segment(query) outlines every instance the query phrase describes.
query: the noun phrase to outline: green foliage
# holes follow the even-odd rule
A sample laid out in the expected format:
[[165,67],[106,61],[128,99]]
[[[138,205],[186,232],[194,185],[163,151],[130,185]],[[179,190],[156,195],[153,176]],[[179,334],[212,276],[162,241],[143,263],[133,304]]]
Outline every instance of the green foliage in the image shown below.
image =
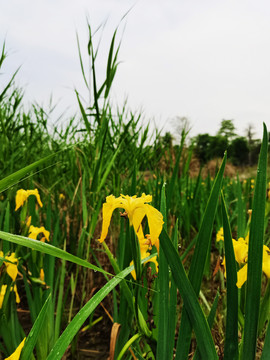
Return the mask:
[[[4,251],[0,259],[0,299],[4,299],[0,307],[0,352],[5,358],[11,354],[29,332],[16,309],[15,284],[22,299],[20,306],[29,312],[31,327],[21,358],[38,359],[60,359],[65,355],[75,358],[80,356],[79,340],[83,333],[88,339],[102,321],[102,338],[108,337],[103,333],[113,325],[107,319],[108,313],[115,325],[120,324],[120,332],[111,336],[111,357],[117,359],[130,359],[133,355],[140,359],[187,359],[190,353],[197,359],[217,359],[223,352],[226,359],[255,358],[257,337],[266,338],[262,358],[267,358],[269,346],[269,315],[270,291],[262,274],[262,250],[269,242],[269,193],[266,199],[267,131],[265,126],[262,146],[235,136],[232,120],[223,120],[219,133],[215,136],[199,134],[188,149],[186,142],[188,131],[187,125],[182,130],[179,145],[172,145],[172,134],[150,134],[148,126],[141,126],[141,115],[130,111],[125,103],[121,109],[111,105],[110,92],[118,69],[120,45],[117,41],[118,31],[114,32],[108,50],[105,78],[98,80],[96,71],[99,53],[95,44],[97,33],[87,24],[89,37],[87,45],[88,57],[83,59],[78,35],[77,40],[82,75],[90,100],[84,103],[86,96],[75,91],[80,115],[69,120],[65,127],[49,126],[49,112],[35,104],[26,115],[22,104],[23,94],[14,84],[15,73],[1,91],[0,102],[0,250]],[[141,260],[141,247],[152,241],[146,236],[142,245],[124,213],[114,212],[108,235],[102,245],[97,240],[101,233],[102,206],[107,196],[124,194],[140,196],[143,192],[153,196],[152,205],[163,214],[164,226],[159,238],[160,244],[148,249],[150,256]],[[243,180],[224,178],[226,155],[215,177],[189,176],[189,167],[194,153],[204,164],[213,157],[222,156],[227,148],[230,159],[240,164],[250,160],[251,149],[261,150],[257,178]],[[240,289],[236,287],[238,267],[234,251],[235,239],[250,234],[247,284]],[[15,211],[15,195],[18,188],[39,190],[43,206],[37,206],[35,196],[30,196],[19,210]],[[29,238],[29,220],[33,226],[44,226],[50,233],[50,243]],[[6,257],[14,251],[19,272],[15,281],[9,275],[7,269],[9,262]],[[223,225],[225,242],[214,242],[215,234]],[[225,254],[226,262],[226,278],[221,270],[220,257]],[[142,219],[143,234],[151,233],[150,225]],[[106,310],[103,316],[97,316],[96,311],[101,303]],[[3,45],[0,67],[7,57]],[[158,273],[153,261],[156,256],[159,264]],[[135,267],[136,279],[130,274]],[[252,208],[252,218],[246,212]],[[7,290],[2,297],[3,284]]]
[[218,131],[217,135],[225,137],[229,142],[231,140],[236,136],[235,129],[236,131],[235,126],[232,119],[230,120],[223,119],[221,122],[220,128]]
[[248,144],[246,138],[242,137],[238,137],[234,139],[233,139],[229,147],[228,151],[228,155],[234,165],[238,165],[243,166],[248,164],[249,158],[249,151]]

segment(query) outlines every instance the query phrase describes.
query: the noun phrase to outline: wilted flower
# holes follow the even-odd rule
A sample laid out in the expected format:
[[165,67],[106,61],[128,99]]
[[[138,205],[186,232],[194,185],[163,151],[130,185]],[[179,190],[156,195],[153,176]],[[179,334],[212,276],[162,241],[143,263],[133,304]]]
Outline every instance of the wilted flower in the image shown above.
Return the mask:
[[36,227],[32,225],[31,225],[29,229],[29,233],[28,237],[32,239],[36,240],[38,235],[40,234],[44,234],[44,238],[43,236],[40,241],[45,242],[45,238],[48,242],[49,240],[50,232],[43,227]]
[[15,211],[17,211],[23,205],[30,195],[32,195],[36,196],[37,201],[40,207],[43,207],[38,190],[38,189],[31,190],[27,190],[21,189],[17,191],[15,201],[16,202],[16,206]]

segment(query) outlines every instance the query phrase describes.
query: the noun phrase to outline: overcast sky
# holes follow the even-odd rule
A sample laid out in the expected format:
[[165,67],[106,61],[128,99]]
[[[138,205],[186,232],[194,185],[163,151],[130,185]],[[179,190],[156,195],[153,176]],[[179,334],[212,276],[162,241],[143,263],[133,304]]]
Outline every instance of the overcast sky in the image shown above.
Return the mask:
[[[263,121],[270,128],[270,1],[228,0],[143,0],[134,1],[128,0],[23,0],[0,0],[0,45],[5,40],[9,56],[1,72],[6,74],[0,77],[0,89],[9,75],[20,65],[22,65],[16,81],[25,88],[25,103],[36,101],[47,107],[51,93],[61,112],[68,106],[72,112],[78,111],[74,88],[87,98],[87,91],[83,84],[78,55],[76,39],[77,30],[82,48],[86,50],[87,40],[87,17],[93,30],[106,20],[97,70],[98,78],[103,81],[107,57],[106,53],[114,30],[125,13],[132,7],[132,9],[120,26],[118,40],[122,39],[119,57],[120,62],[112,93],[113,102],[121,105],[126,97],[131,110],[142,110],[145,118],[156,122],[159,129],[171,130],[171,119],[177,116],[187,116],[192,124],[192,135],[203,133],[216,134],[222,119],[234,119],[238,135],[244,135],[248,124],[253,124],[257,131],[257,136],[261,137]],[[86,51],[82,52],[87,65]]]

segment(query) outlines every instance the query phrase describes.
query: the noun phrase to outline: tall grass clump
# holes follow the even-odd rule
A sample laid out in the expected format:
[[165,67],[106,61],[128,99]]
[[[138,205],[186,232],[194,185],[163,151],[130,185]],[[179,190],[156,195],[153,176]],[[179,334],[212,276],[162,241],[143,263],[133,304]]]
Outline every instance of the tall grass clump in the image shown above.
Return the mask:
[[[74,96],[78,103],[79,115],[70,119],[64,128],[49,126],[49,113],[35,104],[26,114],[23,105],[23,92],[15,86],[16,71],[0,94],[1,177],[0,185],[0,351],[4,358],[41,359],[84,358],[81,349],[84,339],[90,339],[89,352],[94,349],[100,358],[121,359],[218,359],[254,359],[257,355],[266,360],[269,356],[269,284],[270,272],[269,227],[270,197],[267,189],[268,135],[265,124],[256,179],[240,181],[238,177],[230,179],[224,175],[227,158],[226,152],[214,178],[202,176],[200,171],[195,178],[188,175],[194,147],[187,145],[187,132],[183,131],[180,143],[174,147],[162,143],[160,134],[151,137],[149,127],[141,125],[141,115],[129,111],[126,104],[120,109],[111,104],[110,93],[118,69],[120,45],[117,30],[113,34],[109,48],[104,79],[98,79],[96,71],[99,52],[95,45],[97,35],[87,23],[89,38],[87,46],[87,59],[83,58],[78,35],[77,42],[81,71],[90,100],[85,104],[83,95],[76,91]],[[0,61],[0,67],[7,58],[4,44]],[[103,344],[97,343],[93,334],[100,334]]]

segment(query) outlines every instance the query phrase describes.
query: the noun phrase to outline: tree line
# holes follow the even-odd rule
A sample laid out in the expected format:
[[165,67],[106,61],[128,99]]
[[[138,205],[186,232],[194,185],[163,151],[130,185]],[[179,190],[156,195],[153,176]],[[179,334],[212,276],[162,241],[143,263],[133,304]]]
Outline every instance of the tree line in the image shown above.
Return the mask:
[[[244,166],[257,164],[259,152],[260,152],[261,141],[254,138],[254,131],[252,125],[248,125],[246,132],[246,136],[241,136],[237,135],[235,126],[233,120],[222,119],[220,127],[216,135],[211,135],[207,133],[200,134],[190,139],[190,144],[193,148],[193,153],[203,166],[205,164],[210,160],[216,158],[222,158],[226,150],[228,157],[232,164],[238,166]],[[178,118],[174,119],[179,123],[175,126],[179,133],[186,133],[190,131],[191,127],[188,118]],[[173,137],[168,131],[162,138],[163,145],[167,146],[171,144],[172,146]]]

